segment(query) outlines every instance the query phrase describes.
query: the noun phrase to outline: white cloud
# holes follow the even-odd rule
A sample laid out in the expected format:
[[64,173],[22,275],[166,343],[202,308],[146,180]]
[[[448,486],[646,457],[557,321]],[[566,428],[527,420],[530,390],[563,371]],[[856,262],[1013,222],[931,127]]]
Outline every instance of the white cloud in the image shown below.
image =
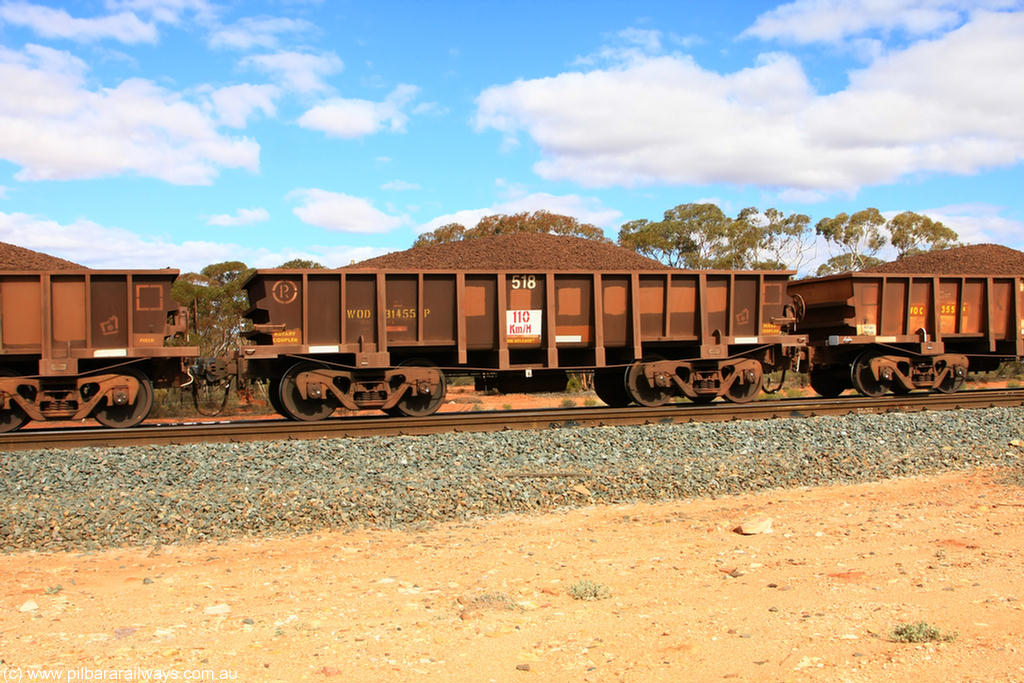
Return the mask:
[[814,190],[788,188],[779,192],[777,196],[780,201],[787,203],[800,203],[807,204],[820,203],[825,201],[830,197],[826,193]]
[[220,122],[225,125],[237,128],[244,128],[250,115],[258,110],[268,117],[276,116],[276,109],[275,100],[281,96],[281,90],[275,85],[264,85],[241,84],[217,89],[209,95]]
[[413,100],[418,92],[418,87],[404,84],[397,86],[381,103],[358,99],[332,98],[312,108],[299,118],[299,125],[309,129],[321,131],[330,136],[351,139],[376,133],[386,128],[391,132],[404,132],[409,117],[402,109]]
[[233,227],[247,225],[259,222],[264,222],[270,220],[270,213],[264,208],[257,208],[249,209],[241,208],[234,214],[218,214],[207,217],[207,224],[210,225],[226,227]]
[[923,36],[960,25],[968,13],[982,9],[999,9],[1020,6],[1015,0],[797,0],[764,13],[757,17],[754,24],[743,32],[742,36],[751,36],[763,39],[784,39],[801,43],[824,42],[839,42],[849,37],[876,30],[888,33],[897,29],[911,36]]
[[338,267],[386,253],[388,249],[376,247],[350,247],[342,245],[314,245],[302,250],[286,249],[278,251],[230,243],[207,241],[189,241],[177,242],[159,237],[144,237],[127,230],[104,226],[82,218],[66,225],[44,217],[19,213],[0,213],[0,241],[9,243],[67,259],[91,268],[136,269],[176,268],[183,272],[198,271],[208,265],[225,261],[241,261],[252,267],[265,268],[275,267],[296,257],[317,261],[329,267]]
[[179,24],[186,14],[191,14],[202,23],[212,22],[216,17],[218,10],[217,6],[206,0],[107,0],[105,4],[110,10],[126,9],[151,16],[156,21],[174,25]]
[[324,79],[342,70],[343,63],[334,52],[319,54],[304,53],[291,51],[282,51],[270,54],[247,56],[240,61],[242,66],[255,68],[268,74],[286,89],[300,93],[308,93],[325,91],[331,89]]
[[0,185],[0,199],[8,199],[8,194],[11,188],[4,186]]
[[919,212],[943,223],[957,232],[961,242],[969,244],[994,243],[1012,247],[1024,251],[1024,222],[1002,216],[1003,207],[979,203],[952,205],[923,210]]
[[37,34],[45,38],[55,38],[86,42],[108,39],[112,39],[128,44],[157,42],[157,33],[155,25],[141,21],[134,13],[124,12],[108,16],[86,19],[73,17],[64,10],[22,2],[14,2],[0,5],[0,20],[8,24],[30,28]]
[[545,210],[552,213],[571,216],[583,223],[593,224],[605,229],[613,237],[617,232],[622,215],[620,211],[603,206],[599,199],[572,194],[559,196],[546,193],[533,193],[528,195],[516,196],[485,208],[464,210],[439,216],[416,228],[417,233],[427,232],[449,223],[459,223],[468,228],[474,227],[484,216],[500,214],[512,214]]
[[419,190],[422,188],[418,184],[400,180],[392,180],[381,185],[381,190],[396,191],[406,191]]
[[661,39],[662,34],[659,30],[643,29],[633,27],[622,30],[618,34],[619,37],[628,43],[634,44],[642,49],[646,52],[651,54],[660,52],[662,48]]
[[210,46],[214,48],[229,48],[247,50],[257,47],[271,49],[278,47],[280,34],[304,33],[314,28],[310,22],[300,19],[293,19],[281,17],[246,17],[231,25],[221,27],[212,32],[209,41]]
[[933,172],[972,173],[989,167],[1015,164],[1024,159],[1024,128],[1018,124],[1024,105],[1024,13],[998,14],[980,12],[966,25],[936,40],[919,42],[850,74],[850,86],[831,95],[817,95],[796,58],[782,54],[763,55],[753,67],[725,75],[704,69],[687,57],[650,57],[587,72],[575,72],[488,88],[477,98],[477,129],[493,128],[510,138],[526,132],[540,148],[543,157],[533,168],[548,180],[570,180],[591,186],[728,183],[824,192],[851,192],[862,186],[892,182],[909,174]]
[[184,269],[198,269],[208,264],[237,258],[239,246],[200,241],[174,243],[158,238],[144,238],[124,229],[106,227],[83,218],[67,224],[28,214],[0,212],[0,241],[6,242],[63,258],[94,268],[155,268],[172,267]]
[[308,224],[334,231],[360,233],[381,233],[388,232],[407,223],[407,219],[382,212],[376,208],[366,199],[314,188],[304,188],[292,191],[287,195],[287,199],[300,202],[293,212],[299,219]]
[[0,157],[22,167],[15,177],[20,180],[93,178],[129,173],[161,179],[176,184],[210,184],[222,168],[243,168],[255,171],[259,164],[259,145],[250,139],[225,137],[218,132],[216,125],[199,107],[182,96],[143,79],[129,79],[112,88],[90,89],[86,84],[87,65],[66,52],[30,45],[21,53],[0,48],[0,83],[4,84],[4,95],[0,100]]
[[297,259],[313,260],[329,268],[343,267],[354,263],[385,254],[394,249],[379,247],[361,247],[318,245],[313,245],[303,250],[285,250],[281,252],[270,252],[256,257],[249,265],[259,268],[267,268],[276,267],[290,260]]
[[[579,65],[591,65],[601,62],[629,62],[641,59],[647,56],[656,55],[663,52],[662,41],[662,32],[658,30],[630,27],[620,31],[609,37],[609,43],[601,48],[598,52],[576,58],[575,63]],[[680,40],[672,36],[673,41]]]

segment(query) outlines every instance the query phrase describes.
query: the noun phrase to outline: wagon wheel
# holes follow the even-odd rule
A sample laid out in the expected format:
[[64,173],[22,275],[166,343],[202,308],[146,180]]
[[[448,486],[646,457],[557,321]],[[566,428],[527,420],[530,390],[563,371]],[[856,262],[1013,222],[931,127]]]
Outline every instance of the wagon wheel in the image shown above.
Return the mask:
[[265,388],[268,401],[271,406],[279,415],[287,417],[280,400],[280,380],[273,378],[268,380]]
[[840,369],[829,369],[827,370],[817,370],[810,373],[809,380],[811,388],[819,395],[826,398],[833,398],[837,397],[847,389],[851,387],[847,370]]
[[[0,433],[15,431],[27,423],[30,419],[23,409],[12,399],[7,409],[0,409]],[[16,377],[16,373],[6,369],[0,369],[0,376],[7,377]]]
[[735,403],[745,403],[754,399],[761,391],[763,386],[764,376],[763,369],[760,363],[757,363],[754,370],[754,376],[752,381],[742,383],[734,380],[725,393],[724,398],[729,401]]
[[853,388],[863,395],[870,397],[879,397],[887,392],[888,386],[880,380],[875,378],[870,369],[870,361],[876,355],[869,351],[865,351],[857,357],[851,367],[850,376]]
[[629,394],[635,402],[643,406],[654,407],[664,405],[674,394],[671,387],[660,387],[650,383],[644,373],[646,362],[639,362],[631,364],[626,373],[625,384]]
[[128,367],[118,370],[118,374],[135,378],[140,385],[134,403],[123,405],[113,405],[103,402],[94,409],[92,416],[103,425],[113,428],[128,428],[138,425],[148,416],[152,407],[154,394],[152,383],[145,374],[135,368]]
[[953,393],[959,390],[964,384],[966,380],[966,369],[959,366],[952,366],[949,372],[936,388],[936,390],[942,393]]
[[628,406],[632,400],[625,383],[625,371],[620,368],[613,368],[595,371],[594,376],[594,390],[600,400],[610,407],[617,408]]
[[[413,395],[408,390],[397,403],[386,411],[390,415],[396,417],[423,417],[435,413],[443,402],[446,394],[447,386],[447,377],[439,370],[441,380],[439,390],[432,394],[421,394]],[[399,363],[397,367],[432,367],[436,368],[436,364],[424,359],[408,359]]]
[[276,383],[279,406],[274,406],[287,418],[298,421],[316,421],[324,419],[332,414],[339,405],[334,395],[329,394],[322,399],[311,398],[305,399],[301,396],[295,380],[300,373],[320,369],[324,367],[313,362],[299,361],[286,370]]

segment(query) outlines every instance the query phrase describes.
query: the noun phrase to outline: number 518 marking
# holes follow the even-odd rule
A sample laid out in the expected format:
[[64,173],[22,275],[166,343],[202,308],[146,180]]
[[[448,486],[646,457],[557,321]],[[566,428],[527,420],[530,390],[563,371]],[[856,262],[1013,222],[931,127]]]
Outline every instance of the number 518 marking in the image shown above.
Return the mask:
[[536,276],[532,275],[516,275],[511,277],[511,288],[515,290],[526,288],[531,290],[536,288]]

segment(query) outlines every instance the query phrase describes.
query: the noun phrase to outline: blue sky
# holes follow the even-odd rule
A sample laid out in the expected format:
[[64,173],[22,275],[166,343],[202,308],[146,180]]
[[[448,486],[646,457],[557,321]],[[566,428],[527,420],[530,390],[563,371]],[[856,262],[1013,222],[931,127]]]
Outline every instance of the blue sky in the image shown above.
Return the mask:
[[[483,215],[545,209],[600,225],[612,239],[630,219],[656,219],[676,204],[712,200],[733,216],[747,205],[808,214],[813,220],[874,206],[887,215],[910,209],[944,221],[968,243],[993,242],[1024,248],[1024,2],[1008,0],[799,0],[789,3],[589,2],[215,2],[211,0],[102,0],[64,4],[0,1],[0,239],[100,268],[169,267],[191,270],[226,259],[266,268],[300,256],[335,266],[411,245],[417,234],[450,221],[472,225]],[[814,262],[831,255],[819,244]]]

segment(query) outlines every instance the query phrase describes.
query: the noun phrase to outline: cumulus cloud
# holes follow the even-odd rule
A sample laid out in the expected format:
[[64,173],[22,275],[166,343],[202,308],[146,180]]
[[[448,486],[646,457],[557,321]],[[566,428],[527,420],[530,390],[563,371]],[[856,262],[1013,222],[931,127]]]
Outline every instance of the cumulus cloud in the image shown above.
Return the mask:
[[67,53],[31,44],[21,53],[0,48],[0,83],[4,83],[4,97],[0,98],[0,157],[22,167],[15,177],[20,180],[96,178],[132,172],[178,184],[209,184],[222,168],[258,169],[259,145],[248,139],[223,136],[200,106],[145,79],[127,79],[116,87],[92,89],[86,85],[87,65]]
[[214,48],[229,48],[243,50],[258,48],[272,49],[278,47],[280,34],[292,34],[308,32],[313,29],[313,25],[306,20],[280,17],[246,17],[231,25],[220,27],[212,32],[209,39],[210,46]]
[[1018,249],[1024,249],[1024,222],[1001,215],[1005,208],[983,203],[973,203],[942,206],[919,212],[943,223],[957,232],[961,242],[969,244],[992,243],[1012,246]]
[[324,132],[329,136],[350,139],[364,136],[379,132],[385,128],[391,132],[404,132],[409,117],[402,109],[415,98],[419,90],[416,86],[403,84],[398,86],[381,102],[376,102],[360,99],[331,98],[309,110],[299,118],[299,124],[303,127]]
[[513,190],[514,196],[485,208],[464,210],[439,216],[416,228],[417,233],[428,232],[448,223],[458,223],[470,228],[474,226],[485,216],[500,214],[512,214],[544,210],[557,214],[571,216],[584,223],[590,223],[609,230],[612,235],[616,234],[622,215],[620,211],[603,206],[599,199],[572,194],[568,195],[555,195],[544,193],[519,194]]
[[276,53],[247,56],[240,61],[243,67],[251,67],[268,74],[280,85],[290,91],[301,93],[323,92],[330,89],[325,79],[329,76],[341,71],[344,63],[332,52],[317,54],[289,51],[281,51]]
[[192,15],[202,23],[208,23],[214,21],[218,12],[217,6],[207,0],[106,0],[106,7],[112,11],[121,10],[127,10],[150,16],[156,21],[173,25],[179,24],[185,15]]
[[65,10],[23,2],[14,2],[0,5],[0,21],[12,25],[26,27],[42,37],[51,39],[56,38],[84,42],[111,39],[128,44],[157,42],[157,31],[155,25],[141,21],[133,12],[122,12],[114,15],[92,18],[74,18]]
[[539,146],[543,157],[533,169],[547,180],[572,180],[590,186],[727,183],[824,192],[851,192],[862,186],[891,182],[905,175],[926,172],[972,173],[985,168],[1016,163],[1024,158],[1024,129],[1018,124],[1024,93],[1024,13],[1002,14],[978,12],[969,23],[939,38],[917,43],[851,73],[848,88],[826,96],[816,93],[799,62],[788,54],[764,54],[754,66],[724,75],[700,67],[691,58],[678,56],[648,57],[602,69],[570,73],[487,88],[477,99],[476,129],[495,129],[511,139],[525,133]]
[[171,267],[185,272],[198,271],[209,264],[227,261],[241,261],[252,267],[265,268],[275,267],[294,258],[302,258],[320,262],[329,267],[338,267],[386,253],[387,249],[378,247],[351,247],[343,245],[313,245],[300,250],[292,249],[272,250],[231,243],[201,240],[176,242],[162,237],[146,238],[124,229],[104,226],[84,218],[65,224],[44,217],[21,213],[0,213],[0,241],[6,242],[70,260],[92,268],[127,269],[153,269]]
[[403,217],[387,214],[375,208],[369,200],[341,193],[337,193],[315,188],[301,188],[288,193],[287,199],[300,203],[292,212],[303,222],[332,231],[360,233],[385,233],[406,224],[407,220]]
[[889,32],[899,30],[910,36],[922,36],[959,26],[970,12],[982,9],[1002,9],[1020,6],[1016,0],[796,0],[764,13],[757,17],[754,24],[743,32],[742,36],[766,39],[782,39],[802,43],[825,42],[833,43],[871,31]]
[[281,90],[275,85],[266,85],[240,84],[217,89],[210,94],[210,98],[219,120],[222,124],[237,128],[244,128],[250,116],[256,111],[260,111],[265,115],[271,117],[276,116],[276,108],[275,101],[281,96]]
[[156,268],[173,267],[183,269],[198,269],[208,264],[237,258],[239,246],[201,241],[188,241],[177,243],[159,238],[144,238],[127,230],[102,226],[92,221],[80,219],[68,224],[29,214],[0,212],[0,240],[70,260],[94,268]]
[[233,227],[247,225],[259,222],[264,222],[270,219],[270,213],[264,208],[255,208],[251,209],[241,208],[234,214],[218,214],[207,217],[206,221],[208,225],[227,227]]

